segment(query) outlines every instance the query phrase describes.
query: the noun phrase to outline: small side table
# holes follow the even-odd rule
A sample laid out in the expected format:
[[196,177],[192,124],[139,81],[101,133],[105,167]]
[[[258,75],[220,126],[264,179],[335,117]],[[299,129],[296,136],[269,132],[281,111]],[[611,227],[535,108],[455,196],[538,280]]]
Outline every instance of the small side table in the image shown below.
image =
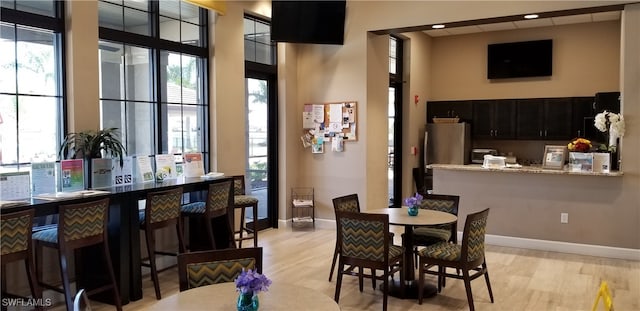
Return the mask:
[[292,224],[311,223],[315,228],[315,220],[314,197],[314,187],[297,187],[291,189],[291,197],[292,219]]

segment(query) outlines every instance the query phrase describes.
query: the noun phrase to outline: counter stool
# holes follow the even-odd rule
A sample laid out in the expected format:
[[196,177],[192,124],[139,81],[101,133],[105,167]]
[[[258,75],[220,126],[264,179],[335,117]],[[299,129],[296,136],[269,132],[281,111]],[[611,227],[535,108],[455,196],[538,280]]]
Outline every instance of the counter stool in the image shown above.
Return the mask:
[[[67,310],[72,311],[74,302],[70,284],[70,277],[68,271],[69,259],[76,249],[99,244],[103,244],[104,258],[110,283],[90,291],[86,294],[90,295],[110,289],[113,291],[114,302],[118,311],[122,310],[121,302],[109,251],[107,230],[109,199],[106,198],[78,204],[59,205],[59,224],[53,228],[33,233],[32,237],[35,242],[36,254],[36,268],[39,285],[59,292],[64,293]],[[62,289],[42,282],[43,264],[43,247],[57,248],[59,254],[62,283]]]
[[[182,205],[181,210],[181,216],[196,218],[203,221],[206,233],[212,249],[236,248],[232,226],[229,220],[228,211],[233,205],[233,184],[231,180],[221,181],[210,184],[207,193],[206,202],[195,202]],[[227,218],[222,222],[226,226],[225,230],[229,236],[228,245],[216,245],[215,237],[213,231],[212,220],[221,217]]]
[[172,256],[176,256],[178,254],[155,250],[155,230],[174,225],[176,229],[179,243],[179,252],[184,254],[185,248],[182,225],[182,220],[180,216],[181,210],[181,202],[183,189],[180,187],[175,189],[153,192],[149,192],[147,196],[145,210],[139,212],[140,229],[145,231],[145,237],[147,245],[149,263],[142,263],[142,266],[150,267],[151,271],[151,278],[154,285],[155,293],[157,300],[161,299],[161,295],[159,286],[158,273],[165,270],[158,271],[155,263],[156,254]]
[[38,299],[42,298],[42,290],[38,284],[34,270],[33,261],[32,236],[32,230],[34,210],[30,210],[0,215],[0,248],[2,276],[2,297],[19,297],[19,296],[7,293],[6,290],[6,269],[5,265],[10,262],[24,260],[29,284],[32,297]]
[[[234,231],[234,235],[237,234],[240,236],[236,239],[239,248],[242,248],[242,241],[253,239],[254,247],[258,247],[258,232],[257,228],[258,212],[258,199],[253,196],[246,195],[245,180],[244,175],[233,176],[234,184],[234,208],[241,209],[240,226],[239,231]],[[252,215],[253,219],[252,228],[248,228],[246,224],[245,211],[247,207],[252,207]],[[243,237],[244,232],[252,235],[250,236]]]

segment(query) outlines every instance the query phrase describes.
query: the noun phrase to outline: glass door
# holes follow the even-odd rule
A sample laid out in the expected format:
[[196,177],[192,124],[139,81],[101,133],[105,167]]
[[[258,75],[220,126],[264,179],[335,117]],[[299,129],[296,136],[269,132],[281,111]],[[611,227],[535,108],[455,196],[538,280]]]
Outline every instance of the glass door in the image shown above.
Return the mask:
[[[258,227],[262,229],[274,226],[277,216],[275,212],[278,206],[275,202],[277,186],[275,175],[275,157],[271,151],[276,148],[276,135],[272,133],[272,129],[276,128],[275,123],[271,118],[272,110],[270,106],[274,105],[271,82],[269,76],[261,77],[257,74],[248,74],[245,80],[246,86],[246,125],[245,144],[247,152],[246,165],[246,193],[258,198]],[[254,218],[251,211],[247,209],[247,222],[251,222]]]

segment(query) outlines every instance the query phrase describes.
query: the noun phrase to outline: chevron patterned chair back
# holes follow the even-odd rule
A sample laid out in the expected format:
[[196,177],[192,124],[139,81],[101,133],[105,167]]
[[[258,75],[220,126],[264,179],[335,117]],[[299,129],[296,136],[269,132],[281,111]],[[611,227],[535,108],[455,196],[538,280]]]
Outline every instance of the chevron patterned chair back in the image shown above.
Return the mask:
[[[414,262],[417,264],[417,255],[419,246],[427,246],[442,241],[449,241],[453,243],[457,243],[457,221],[449,224],[429,226],[418,226],[413,228],[413,241],[415,258]],[[423,209],[439,211],[449,213],[457,216],[460,196],[455,195],[433,194],[423,194],[423,199],[419,207]]]
[[[234,230],[234,234],[238,234],[238,238],[236,238],[239,248],[242,248],[242,241],[253,239],[254,247],[258,247],[258,232],[257,227],[258,205],[259,201],[256,197],[246,194],[245,181],[245,175],[233,175],[234,187],[234,208],[240,209],[241,213],[240,212],[239,230]],[[249,228],[246,223],[246,208],[252,208],[252,218],[253,216],[252,228]],[[243,236],[245,232],[248,236]]]
[[334,211],[360,212],[360,208],[358,196],[357,194],[351,194],[335,198],[333,200]]
[[[108,235],[107,228],[108,220],[109,198],[103,198],[76,204],[60,205],[59,210],[59,224],[53,228],[33,233],[33,240],[35,241],[38,283],[47,288],[63,293],[68,311],[73,311],[74,296],[71,292],[70,279],[68,268],[69,257],[72,257],[76,249],[94,245],[102,244],[104,262],[108,273],[109,284],[98,288],[88,293],[90,295],[110,289],[113,293],[114,304],[118,310],[122,310],[119,290],[115,279],[108,242]],[[60,269],[62,281],[62,289],[42,281],[43,247],[58,248],[60,260]]]
[[151,192],[147,193],[146,205],[144,211],[139,212],[140,227],[145,233],[149,263],[141,262],[142,266],[150,268],[150,273],[157,299],[161,299],[161,295],[156,264],[156,255],[160,255],[177,256],[177,253],[171,253],[163,251],[157,251],[154,238],[155,230],[171,226],[175,226],[179,246],[177,251],[182,252],[186,251],[183,233],[183,228],[181,216],[181,204],[183,192],[182,186],[173,189]]
[[[393,245],[389,233],[389,215],[383,214],[372,214],[336,211],[336,219],[338,235],[338,242],[340,249],[340,255],[335,295],[335,302],[339,301],[342,278],[344,274],[351,275],[351,271],[357,267],[361,270],[367,268],[384,271],[383,280],[383,310],[387,310],[387,297],[389,289],[389,276],[396,265],[402,267],[403,261],[404,249],[400,246]],[[400,272],[400,285],[404,287],[404,274]],[[360,291],[363,292],[362,283],[360,283]]]
[[39,286],[36,277],[33,264],[32,233],[33,219],[35,211],[32,209],[24,211],[0,215],[0,251],[2,270],[1,279],[2,277],[2,294],[6,293],[6,280],[5,265],[10,262],[22,260],[24,261],[31,293],[33,298],[42,298],[42,290]]
[[[360,209],[358,195],[354,193],[354,194],[345,195],[340,197],[333,198],[332,200],[334,209],[334,213],[338,211],[354,212],[359,213]],[[329,282],[331,282],[338,256],[340,253],[340,248],[337,241],[338,240],[336,236],[336,241],[329,278]],[[375,285],[375,279],[374,282]]]
[[179,274],[180,292],[197,287],[225,282],[233,282],[243,269],[252,269],[262,273],[262,248],[256,248],[228,249],[186,253],[178,255],[178,270]]
[[[471,290],[470,281],[484,275],[489,294],[490,302],[494,302],[485,256],[485,247],[484,245],[489,208],[485,210],[467,215],[461,244],[454,244],[447,241],[443,241],[427,246],[419,251],[419,304],[422,304],[422,290],[424,286],[425,274],[429,274],[438,276],[438,291],[440,292],[443,284],[446,277],[450,277],[464,280],[469,307],[471,311],[475,310],[474,306],[473,297]],[[449,267],[462,270],[462,275],[458,274],[447,273],[446,268]],[[438,271],[429,270],[433,266],[438,266]]]

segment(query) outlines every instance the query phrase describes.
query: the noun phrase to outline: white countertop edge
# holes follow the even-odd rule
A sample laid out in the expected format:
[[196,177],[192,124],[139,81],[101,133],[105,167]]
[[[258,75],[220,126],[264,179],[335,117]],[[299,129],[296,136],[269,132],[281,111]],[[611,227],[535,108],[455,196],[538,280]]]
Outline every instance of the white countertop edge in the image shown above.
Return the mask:
[[525,166],[518,168],[485,168],[478,164],[463,165],[449,164],[432,164],[427,166],[428,168],[435,169],[463,171],[490,172],[513,173],[538,174],[565,175],[594,176],[601,176],[614,177],[623,176],[623,171],[613,171],[608,173],[592,172],[580,172],[565,170],[544,169],[539,166]]

